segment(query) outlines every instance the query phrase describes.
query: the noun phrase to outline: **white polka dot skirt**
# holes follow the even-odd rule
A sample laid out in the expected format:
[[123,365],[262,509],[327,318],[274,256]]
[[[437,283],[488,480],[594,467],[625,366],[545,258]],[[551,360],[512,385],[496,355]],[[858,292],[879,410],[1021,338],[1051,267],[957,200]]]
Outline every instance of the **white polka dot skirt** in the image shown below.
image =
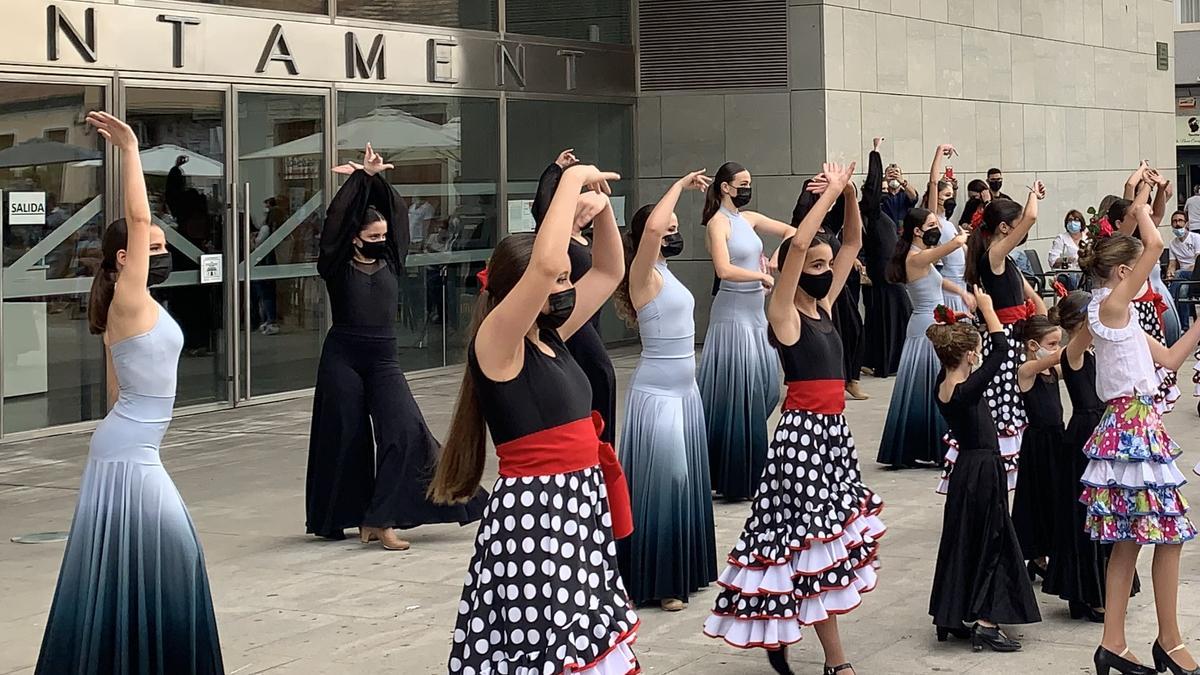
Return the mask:
[[[1160,383],[1155,399],[1159,413],[1164,414],[1172,411],[1181,394],[1178,385],[1178,378],[1175,372],[1156,364],[1156,374]],[[1155,303],[1150,301],[1135,301],[1132,304],[1135,310],[1139,325],[1147,335],[1151,336],[1161,343],[1166,344],[1165,336],[1161,320]]]
[[536,477],[502,478],[496,482],[478,532],[461,599],[449,662],[449,672],[455,675],[625,675],[640,672],[632,648],[639,624],[617,570],[612,524],[603,477],[598,466],[570,473]]
[[799,411],[784,411],[769,451],[768,460],[740,539],[728,557],[728,565],[717,581],[722,587],[704,627],[705,634],[741,648],[761,647],[774,648],[801,640],[801,626],[815,624],[855,609],[862,601],[861,595],[875,589],[878,540],[887,530],[879,517],[883,501],[862,483],[854,442],[843,415],[830,415]]
[[[1004,325],[1004,332],[1008,340],[1008,352],[999,372],[985,391],[984,396],[988,403],[997,431],[1000,453],[1005,462],[1006,470],[1012,469],[1014,473],[1010,474],[1010,489],[1015,488],[1016,476],[1015,472],[1024,429],[1028,423],[1023,401],[1017,381],[1017,371],[1026,359],[1022,348],[1023,342],[1014,336],[1014,324]],[[993,348],[992,340],[983,339],[982,359],[986,361]]]
[[[936,492],[945,496],[948,492],[950,476],[953,471],[959,455],[959,446],[957,441],[953,436],[952,432],[947,432],[942,441],[948,446],[943,465],[943,470],[936,488]],[[1002,456],[1002,462],[1006,475],[1008,492],[1015,491],[1017,482],[1019,452],[1006,456]],[[1011,450],[1011,443],[1008,448]]]

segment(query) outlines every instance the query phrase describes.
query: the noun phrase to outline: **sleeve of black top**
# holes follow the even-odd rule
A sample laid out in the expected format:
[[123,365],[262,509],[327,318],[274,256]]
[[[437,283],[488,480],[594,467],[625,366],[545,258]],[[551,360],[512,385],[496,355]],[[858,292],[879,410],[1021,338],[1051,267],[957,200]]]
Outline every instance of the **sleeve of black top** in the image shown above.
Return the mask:
[[1008,353],[1009,342],[1004,332],[995,332],[988,336],[992,343],[991,351],[981,364],[958,388],[958,393],[970,400],[978,400],[999,372]]
[[345,265],[352,257],[352,240],[362,228],[367,208],[374,207],[388,223],[388,241],[397,264],[402,265],[408,244],[408,232],[407,209],[403,200],[381,175],[370,176],[365,171],[359,170],[353,173],[334,196],[327,211],[320,238],[320,247],[317,266],[319,275],[328,281],[331,273]]
[[868,223],[874,223],[878,221],[881,210],[883,181],[883,168],[881,156],[876,150],[869,153],[869,169],[863,184],[863,194],[861,207],[864,221]]
[[539,227],[548,210],[564,170],[556,163],[552,162],[543,172],[540,178],[531,209],[536,227]]

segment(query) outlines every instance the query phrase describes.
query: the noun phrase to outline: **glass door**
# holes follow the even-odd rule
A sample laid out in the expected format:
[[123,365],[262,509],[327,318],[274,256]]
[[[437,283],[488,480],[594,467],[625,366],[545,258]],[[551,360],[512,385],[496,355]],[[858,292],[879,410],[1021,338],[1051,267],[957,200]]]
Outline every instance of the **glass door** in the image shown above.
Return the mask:
[[173,260],[173,274],[152,292],[182,328],[185,343],[178,368],[177,406],[233,401],[228,323],[231,318],[232,289],[226,285],[227,247],[231,226],[227,163],[228,87],[176,89],[128,84],[123,90],[124,117],[137,134],[142,148],[141,156],[154,222],[163,228]]
[[235,90],[237,113],[236,117],[238,202],[237,251],[239,361],[237,389],[239,400],[307,388],[314,384],[326,324],[326,293],[316,271],[319,236],[325,213],[326,178],[331,175],[326,156],[325,126],[327,98],[323,93],[264,92]]

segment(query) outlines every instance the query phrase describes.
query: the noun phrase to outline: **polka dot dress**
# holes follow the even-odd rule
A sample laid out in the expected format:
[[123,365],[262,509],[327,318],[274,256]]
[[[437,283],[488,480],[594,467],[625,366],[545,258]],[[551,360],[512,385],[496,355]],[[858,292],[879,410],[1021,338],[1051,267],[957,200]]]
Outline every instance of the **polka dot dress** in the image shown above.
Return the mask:
[[770,446],[768,461],[741,536],[729,556],[728,565],[717,582],[722,586],[704,632],[738,647],[774,647],[799,641],[801,626],[815,624],[858,607],[862,594],[875,589],[878,540],[887,529],[878,517],[883,501],[862,483],[854,442],[843,415],[785,410]]
[[[1017,372],[1021,364],[1025,363],[1025,354],[1020,350],[1021,342],[1014,335],[1016,324],[1004,325],[1004,332],[1008,340],[1008,353],[996,377],[984,392],[984,396],[988,403],[998,434],[1001,454],[1007,465],[1015,466],[1020,448],[1023,429],[1027,426],[1027,417],[1017,380]],[[993,348],[992,340],[984,339],[982,350],[982,357],[985,361]]]
[[[1161,343],[1166,344],[1164,331],[1157,305],[1154,301],[1135,300],[1132,305],[1136,313],[1138,322],[1143,331]],[[1156,372],[1160,380],[1159,390],[1156,399],[1159,405],[1160,413],[1170,412],[1179,398],[1181,394],[1178,388],[1178,378],[1175,372],[1156,364]]]
[[631,647],[638,623],[615,565],[616,553],[602,472],[596,467],[564,474],[498,479],[480,525],[460,602],[448,671],[457,675],[558,675],[562,673],[597,675],[626,675],[639,671]]

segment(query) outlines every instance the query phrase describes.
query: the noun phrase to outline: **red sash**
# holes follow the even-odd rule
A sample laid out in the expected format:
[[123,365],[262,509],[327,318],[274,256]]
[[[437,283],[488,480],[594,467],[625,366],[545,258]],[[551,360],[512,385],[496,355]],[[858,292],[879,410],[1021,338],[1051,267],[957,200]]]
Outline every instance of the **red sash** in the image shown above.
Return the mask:
[[844,412],[845,406],[845,380],[810,380],[787,382],[787,393],[782,410],[787,411],[805,411],[823,414],[840,414]]
[[506,478],[533,477],[573,472],[599,465],[604,478],[612,521],[613,534],[618,540],[629,536],[633,530],[632,512],[630,494],[620,463],[612,445],[598,438],[605,424],[598,412],[593,411],[591,417],[578,420],[521,437],[496,446],[499,462],[499,474]]
[[1154,302],[1160,330],[1164,329],[1163,317],[1168,308],[1161,294],[1154,290],[1148,283],[1146,290],[1140,297],[1134,299],[1134,302]]
[[1023,304],[996,310],[996,314],[1001,323],[1005,325],[1010,325],[1033,317],[1036,313],[1036,305],[1032,299],[1026,299]]

